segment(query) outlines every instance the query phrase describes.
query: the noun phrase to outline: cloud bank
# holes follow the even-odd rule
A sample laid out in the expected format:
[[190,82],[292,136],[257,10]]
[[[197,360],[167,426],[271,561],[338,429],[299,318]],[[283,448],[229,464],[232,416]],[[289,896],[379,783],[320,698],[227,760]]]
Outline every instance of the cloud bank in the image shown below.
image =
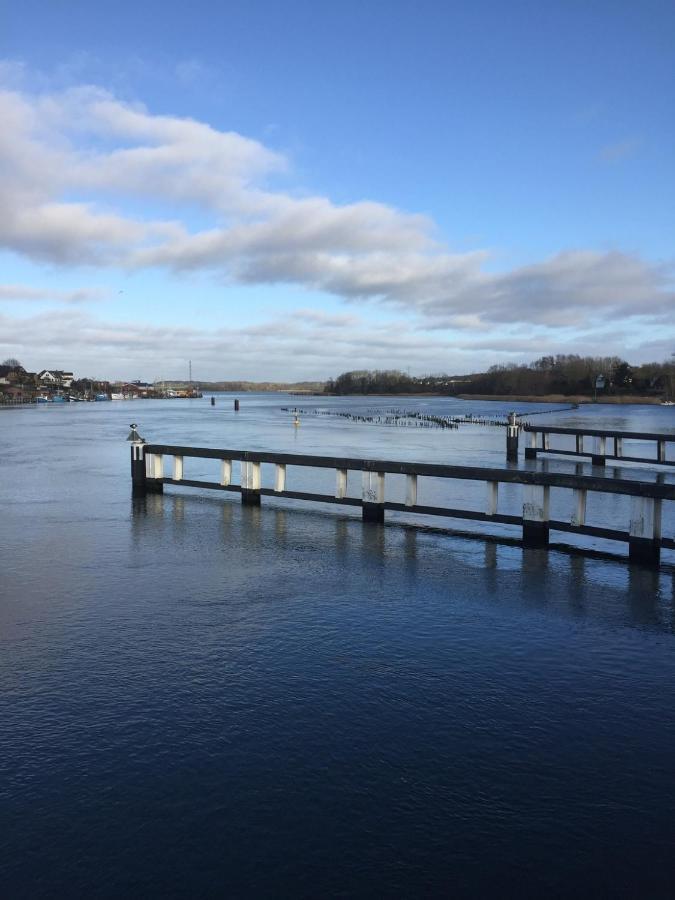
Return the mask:
[[343,205],[287,187],[291,167],[285,156],[255,140],[190,119],[153,114],[140,105],[126,104],[101,88],[81,87],[59,92],[31,93],[9,88],[0,93],[0,247],[39,263],[60,266],[120,267],[130,270],[157,268],[179,273],[206,272],[231,284],[284,284],[327,292],[350,302],[379,303],[418,317],[425,328],[480,330],[506,325],[557,329],[590,327],[611,316],[665,318],[674,301],[671,270],[628,253],[570,249],[535,264],[497,273],[490,271],[491,254],[484,249],[454,254],[440,239],[431,220],[368,200]]

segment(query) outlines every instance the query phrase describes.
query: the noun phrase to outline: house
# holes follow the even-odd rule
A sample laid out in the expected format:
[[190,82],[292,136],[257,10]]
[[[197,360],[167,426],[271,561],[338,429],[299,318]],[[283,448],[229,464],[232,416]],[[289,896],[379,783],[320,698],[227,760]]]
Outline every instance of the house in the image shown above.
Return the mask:
[[74,377],[74,373],[61,370],[42,370],[37,376],[41,385],[51,387],[58,387],[69,388],[72,384]]

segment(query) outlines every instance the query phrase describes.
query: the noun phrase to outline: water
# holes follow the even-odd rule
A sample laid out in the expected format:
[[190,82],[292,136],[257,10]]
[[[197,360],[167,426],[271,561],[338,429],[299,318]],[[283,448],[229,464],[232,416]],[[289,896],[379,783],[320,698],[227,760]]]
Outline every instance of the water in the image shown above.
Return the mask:
[[[223,396],[213,410],[205,400],[82,405],[0,412],[0,547],[0,883],[5,897],[543,896],[672,896],[675,888],[672,755],[675,739],[674,581],[672,567],[653,572],[618,561],[467,539],[397,521],[381,529],[363,526],[354,513],[265,500],[262,509],[244,508],[233,498],[175,489],[131,503],[126,428],[134,420],[149,441],[503,465],[503,432],[386,429],[305,415],[298,430],[279,409],[296,398],[244,396],[238,417]],[[672,431],[673,409],[603,408],[540,418],[571,425],[592,414],[609,427]],[[468,408],[457,401],[328,400],[348,408],[403,405],[447,413]],[[298,406],[327,402],[297,397]],[[470,411],[499,407],[472,402]]]

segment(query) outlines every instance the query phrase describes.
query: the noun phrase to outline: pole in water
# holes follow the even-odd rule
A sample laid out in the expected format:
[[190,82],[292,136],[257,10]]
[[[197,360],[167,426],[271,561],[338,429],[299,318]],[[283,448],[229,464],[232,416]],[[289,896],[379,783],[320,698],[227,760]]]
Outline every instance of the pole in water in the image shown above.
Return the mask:
[[239,399],[235,399],[234,402],[234,411],[239,411]]
[[507,461],[514,462],[518,462],[519,426],[517,422],[517,418],[515,412],[511,412],[508,416],[508,422],[506,430],[506,455]]
[[213,395],[211,398],[211,406],[215,406],[215,398]]
[[134,423],[130,425],[131,431],[127,439],[131,444],[131,465],[132,487],[132,496],[138,497],[145,496],[147,492],[146,475],[146,466],[144,454],[144,447],[145,441],[139,434],[137,430],[137,425]]

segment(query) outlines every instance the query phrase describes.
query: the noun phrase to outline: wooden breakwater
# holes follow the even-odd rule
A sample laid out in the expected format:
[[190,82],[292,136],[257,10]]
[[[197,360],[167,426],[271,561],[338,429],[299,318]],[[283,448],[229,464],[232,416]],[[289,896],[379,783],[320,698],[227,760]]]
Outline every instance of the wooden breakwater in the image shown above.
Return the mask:
[[[165,485],[240,493],[243,504],[259,506],[263,496],[360,508],[365,522],[383,523],[387,510],[428,516],[500,523],[521,529],[523,547],[547,547],[551,531],[566,532],[627,543],[631,560],[658,566],[662,547],[675,550],[675,538],[662,535],[662,502],[675,500],[675,485],[586,475],[531,471],[512,468],[490,468],[343,457],[277,453],[145,443],[133,426],[130,436],[132,485],[134,496],[144,496],[147,492],[162,493]],[[485,501],[483,511],[418,504],[418,482],[421,477],[478,482],[482,485]],[[587,524],[586,505],[589,492],[631,497],[630,515],[622,528]],[[335,473],[335,491],[331,494],[294,490],[287,483],[288,466],[316,469],[332,469]],[[220,476],[218,482],[184,478],[185,458],[220,460]],[[521,485],[522,515],[499,512],[499,485]],[[553,520],[550,514],[551,490],[573,492],[572,513],[569,521]],[[385,500],[385,480],[388,475],[405,477],[405,502]],[[349,471],[361,473],[360,496],[347,496]],[[272,466],[274,471],[273,487],[262,487],[262,466]],[[237,484],[233,479],[233,462],[239,463],[240,480]],[[173,459],[171,475],[165,473],[165,457]]]

